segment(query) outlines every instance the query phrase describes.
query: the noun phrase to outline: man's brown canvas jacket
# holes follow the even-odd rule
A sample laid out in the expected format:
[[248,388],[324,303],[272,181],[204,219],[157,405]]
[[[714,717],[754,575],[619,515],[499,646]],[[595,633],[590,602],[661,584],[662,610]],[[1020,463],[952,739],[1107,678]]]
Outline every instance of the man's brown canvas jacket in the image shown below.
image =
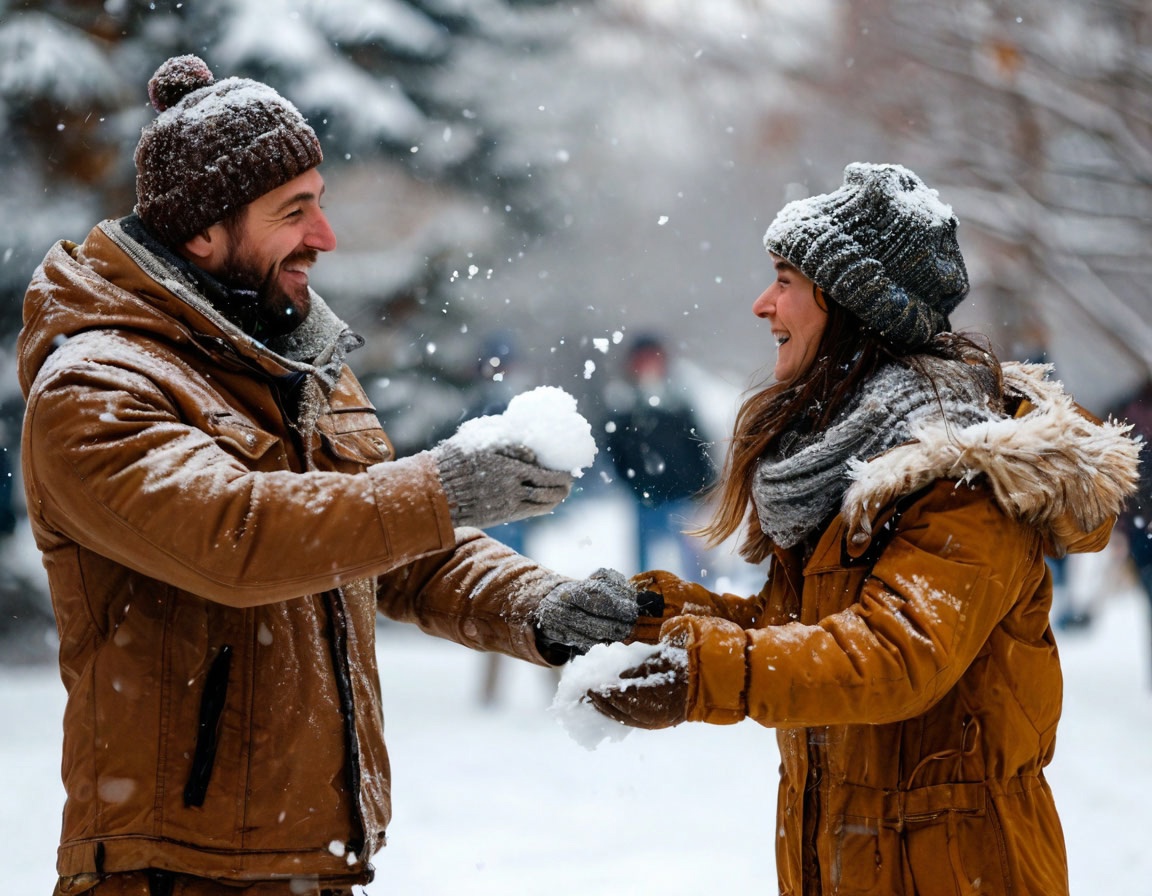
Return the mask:
[[[532,596],[555,578],[475,530],[454,531],[434,463],[423,455],[397,461],[366,396],[339,356],[326,367],[272,351],[222,319],[179,271],[111,220],[96,227],[81,247],[64,241],[51,249],[28,290],[18,348],[20,383],[28,400],[21,458],[30,520],[49,578],[60,637],[60,667],[67,693],[62,772],[67,793],[58,863],[63,889],[78,891],[105,873],[152,867],[225,880],[303,879],[347,885],[371,878],[370,856],[382,846],[390,812],[390,771],[383,739],[375,637],[376,612],[416,624],[432,634],[541,663],[530,620]],[[329,337],[320,357],[330,362],[343,326],[315,296],[312,329]]]

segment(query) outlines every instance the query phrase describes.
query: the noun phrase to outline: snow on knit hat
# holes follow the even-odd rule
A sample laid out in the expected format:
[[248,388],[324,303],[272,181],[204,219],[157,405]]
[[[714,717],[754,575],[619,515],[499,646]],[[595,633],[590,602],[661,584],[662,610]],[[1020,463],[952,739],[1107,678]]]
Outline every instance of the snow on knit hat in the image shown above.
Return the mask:
[[317,136],[294,105],[265,84],[244,78],[230,78],[217,82],[205,62],[192,54],[166,60],[148,83],[149,100],[160,115],[143,129],[135,154],[137,202],[135,212],[163,243],[175,247],[261,196],[321,163],[323,156]]
[[852,313],[892,344],[914,348],[927,343],[935,334],[950,329],[948,317],[967,294],[969,286],[965,264],[956,237],[957,221],[950,208],[910,170],[900,165],[855,163],[846,166],[843,185],[835,191],[788,203],[779,213],[763,237],[766,250],[787,260],[823,290],[826,296]]

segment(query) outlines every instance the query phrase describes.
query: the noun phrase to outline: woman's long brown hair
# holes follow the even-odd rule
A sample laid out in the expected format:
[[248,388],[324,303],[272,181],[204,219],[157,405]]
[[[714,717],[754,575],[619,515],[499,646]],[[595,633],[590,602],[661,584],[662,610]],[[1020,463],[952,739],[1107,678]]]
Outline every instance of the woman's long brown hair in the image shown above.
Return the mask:
[[1000,381],[999,364],[989,351],[967,337],[951,333],[939,334],[930,345],[916,349],[914,353],[895,349],[861,326],[857,318],[834,302],[828,302],[828,318],[814,360],[807,371],[794,383],[774,383],[758,389],[743,402],[737,415],[732,438],[727,449],[723,473],[710,493],[717,505],[710,522],[690,534],[704,537],[709,547],[715,547],[745,526],[745,536],[739,548],[740,555],[750,563],[759,563],[772,553],[772,544],[762,532],[751,497],[753,481],[760,458],[787,432],[809,433],[825,428],[853,395],[883,364],[893,360],[917,368],[915,355],[931,355],[984,364],[992,369],[996,382]]

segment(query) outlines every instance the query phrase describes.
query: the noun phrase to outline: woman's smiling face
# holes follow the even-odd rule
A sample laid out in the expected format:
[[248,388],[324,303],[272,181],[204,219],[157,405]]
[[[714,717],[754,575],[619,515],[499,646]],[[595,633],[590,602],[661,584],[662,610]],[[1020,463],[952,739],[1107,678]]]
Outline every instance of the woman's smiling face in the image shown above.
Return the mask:
[[815,360],[819,344],[827,323],[828,313],[823,294],[815,284],[785,259],[772,255],[777,278],[754,302],[753,311],[757,316],[769,321],[777,348],[777,356],[774,372],[777,381],[783,383],[792,382],[803,374]]

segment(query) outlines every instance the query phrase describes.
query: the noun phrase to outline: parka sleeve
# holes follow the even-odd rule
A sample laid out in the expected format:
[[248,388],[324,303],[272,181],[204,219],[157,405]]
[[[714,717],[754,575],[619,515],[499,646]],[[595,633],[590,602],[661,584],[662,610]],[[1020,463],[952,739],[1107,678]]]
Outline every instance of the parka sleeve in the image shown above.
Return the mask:
[[536,643],[535,612],[540,600],[567,577],[543,568],[477,529],[465,528],[456,530],[457,541],[454,550],[414,562],[379,579],[377,602],[381,614],[398,621],[414,623],[425,632],[479,650],[501,652],[537,664],[549,664],[549,660],[542,656]]
[[[983,489],[955,489],[950,482],[931,491],[904,514],[892,538],[873,565],[853,604],[810,625],[796,623],[749,630],[728,621],[686,616],[665,623],[663,637],[683,643],[689,650],[689,719],[729,724],[748,716],[771,728],[883,723],[912,718],[928,709],[959,680],[1006,616],[1034,594],[1043,573],[1040,537],[1034,530],[1003,515]],[[832,570],[806,577],[804,603],[823,599],[810,589],[843,588],[848,577]],[[1046,617],[1031,626],[1036,642],[1027,646],[1045,648]]]
[[[49,360],[28,400],[22,456],[31,517],[47,561],[54,548],[80,547],[203,598],[234,606],[259,605],[326,590],[349,580],[381,574],[429,554],[452,549],[455,539],[446,502],[433,461],[419,457],[376,465],[361,473],[262,471],[263,452],[276,452],[279,441],[267,432],[208,432],[185,421],[163,385],[175,370],[152,375],[144,365],[69,357],[67,343]],[[155,366],[176,362],[157,358]]]

